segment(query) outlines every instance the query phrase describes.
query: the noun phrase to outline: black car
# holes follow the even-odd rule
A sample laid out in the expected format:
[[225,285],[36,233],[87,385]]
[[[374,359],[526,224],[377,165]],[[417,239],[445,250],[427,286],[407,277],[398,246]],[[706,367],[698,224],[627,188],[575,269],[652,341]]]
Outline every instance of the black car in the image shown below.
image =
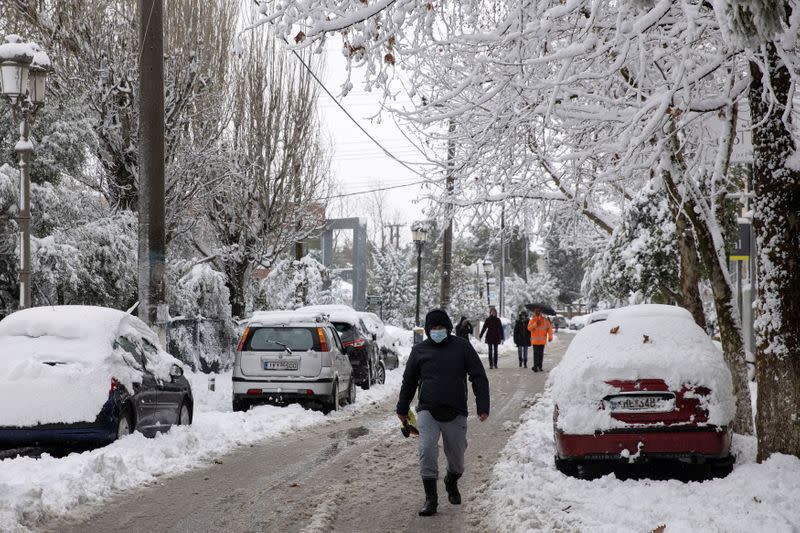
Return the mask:
[[0,447],[11,448],[29,445],[106,444],[135,431],[151,437],[176,425],[192,423],[193,399],[191,388],[178,361],[156,346],[157,337],[145,324],[135,317],[117,310],[86,306],[52,306],[18,311],[0,321],[0,402],[17,406],[14,410],[0,411]]
[[377,343],[380,353],[380,358],[387,370],[391,370],[399,368],[400,354],[397,348],[398,341],[388,334],[386,330],[385,325],[379,316],[370,312],[360,312],[359,315],[367,329]]
[[334,326],[340,337],[344,347],[348,349],[348,353],[353,372],[355,383],[368,390],[373,383],[384,384],[386,374],[386,364],[381,359],[381,352],[375,335],[371,334],[364,323],[360,314],[350,307],[345,305],[321,305],[303,307],[296,311],[305,313],[309,312],[325,314]]

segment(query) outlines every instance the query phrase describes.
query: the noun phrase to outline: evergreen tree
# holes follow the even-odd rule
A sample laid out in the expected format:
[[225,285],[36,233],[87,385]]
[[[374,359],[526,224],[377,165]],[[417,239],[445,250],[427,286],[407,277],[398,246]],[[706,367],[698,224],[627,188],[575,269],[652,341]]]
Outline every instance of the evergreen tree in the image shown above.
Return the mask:
[[608,298],[626,301],[639,301],[643,298],[664,303],[676,301],[679,290],[679,261],[676,243],[676,226],[665,192],[659,182],[651,181],[644,188],[626,211],[622,220],[603,249],[593,256],[592,268],[585,277],[584,286],[587,293],[596,298]]
[[581,284],[584,276],[583,253],[579,250],[564,247],[561,239],[555,229],[558,225],[554,224],[554,228],[545,239],[545,262],[546,272],[556,279],[560,292],[557,300],[564,304],[569,304],[581,297]]
[[399,249],[392,246],[387,246],[382,250],[375,250],[372,255],[373,267],[369,281],[370,293],[380,297],[382,301],[383,320],[387,323],[400,326],[408,324],[410,318],[413,314],[413,307],[415,303],[416,279],[416,269],[412,267],[411,255],[408,247]]

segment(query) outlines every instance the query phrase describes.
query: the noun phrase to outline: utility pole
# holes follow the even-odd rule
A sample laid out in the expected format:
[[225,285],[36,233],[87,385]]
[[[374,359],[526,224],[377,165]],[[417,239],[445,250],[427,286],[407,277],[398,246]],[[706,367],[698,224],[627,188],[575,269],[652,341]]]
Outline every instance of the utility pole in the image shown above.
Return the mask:
[[163,0],[139,0],[140,35],[139,98],[139,250],[138,268],[139,318],[156,329],[163,347],[166,342],[166,323],[168,316],[166,300],[165,235],[164,127],[163,20]]
[[501,208],[501,224],[500,247],[500,253],[501,257],[500,266],[499,300],[499,316],[502,317],[506,314],[504,313],[505,305],[504,291],[505,269],[505,257],[506,253],[505,234],[505,201],[503,201]]
[[445,213],[447,224],[443,237],[443,253],[442,270],[440,292],[440,302],[441,308],[447,310],[450,302],[450,292],[452,260],[453,216],[453,209],[454,171],[455,149],[455,141],[453,137],[455,130],[455,122],[450,118],[448,130],[447,167],[446,185],[447,195],[445,207]]

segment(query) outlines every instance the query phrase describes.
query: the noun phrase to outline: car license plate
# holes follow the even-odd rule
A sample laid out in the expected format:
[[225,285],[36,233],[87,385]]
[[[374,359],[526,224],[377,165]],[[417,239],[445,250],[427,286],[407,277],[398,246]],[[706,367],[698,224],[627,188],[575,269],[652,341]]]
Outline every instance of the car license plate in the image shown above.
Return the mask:
[[607,398],[607,402],[610,406],[611,411],[616,412],[626,412],[630,413],[641,412],[668,412],[674,410],[675,406],[675,401],[674,396],[668,395],[648,395],[639,394],[635,395],[626,395],[612,396]]
[[297,370],[299,367],[297,361],[264,361],[264,370]]

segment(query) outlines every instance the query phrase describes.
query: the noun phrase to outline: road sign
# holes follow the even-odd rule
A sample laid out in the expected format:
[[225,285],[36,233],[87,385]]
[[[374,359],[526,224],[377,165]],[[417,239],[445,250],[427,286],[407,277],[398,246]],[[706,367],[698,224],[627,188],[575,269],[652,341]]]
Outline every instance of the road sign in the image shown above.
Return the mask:
[[367,305],[370,306],[378,306],[382,304],[382,298],[378,296],[367,296]]
[[737,239],[731,251],[730,260],[733,261],[746,261],[750,259],[751,241],[751,223],[739,223]]

